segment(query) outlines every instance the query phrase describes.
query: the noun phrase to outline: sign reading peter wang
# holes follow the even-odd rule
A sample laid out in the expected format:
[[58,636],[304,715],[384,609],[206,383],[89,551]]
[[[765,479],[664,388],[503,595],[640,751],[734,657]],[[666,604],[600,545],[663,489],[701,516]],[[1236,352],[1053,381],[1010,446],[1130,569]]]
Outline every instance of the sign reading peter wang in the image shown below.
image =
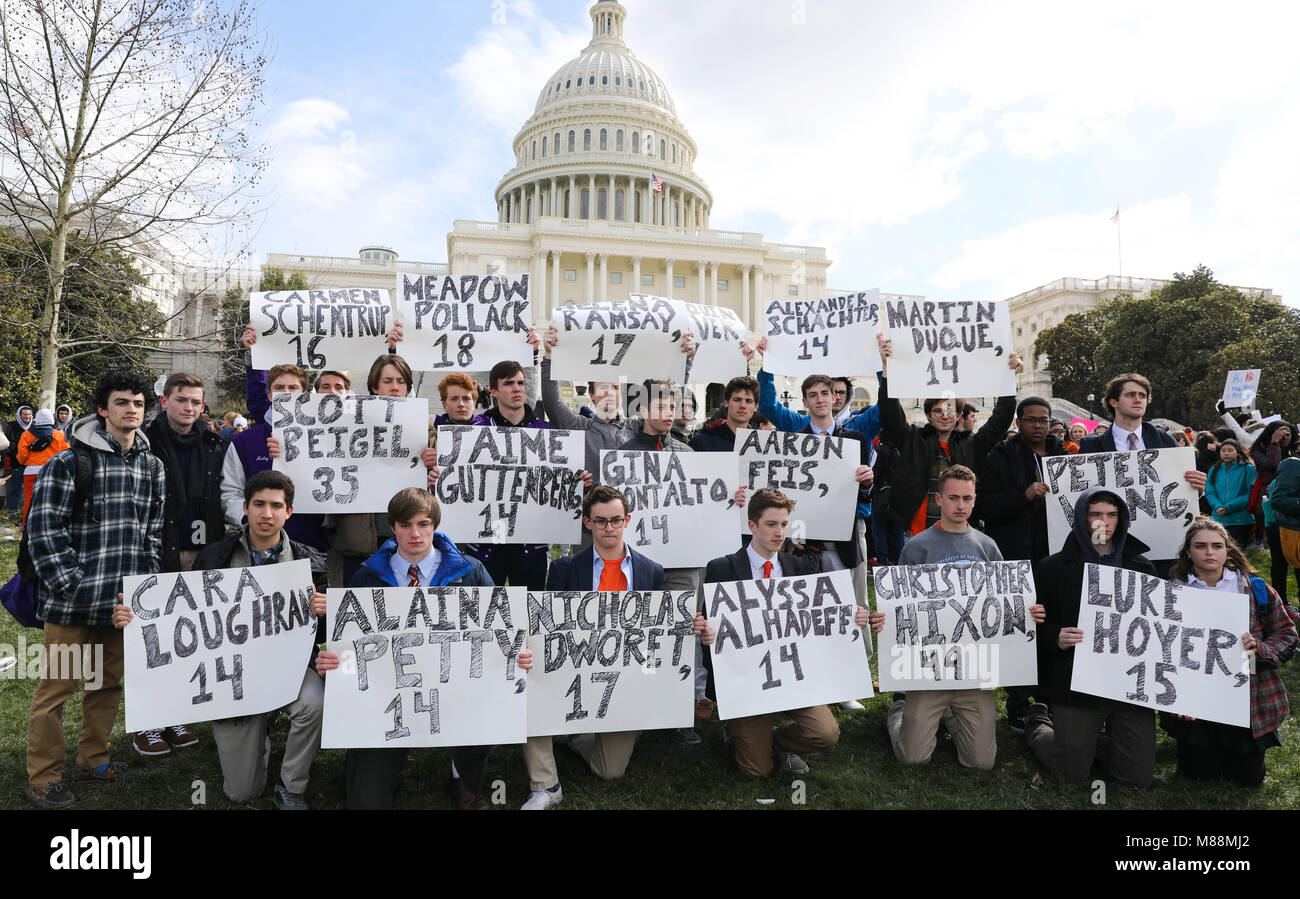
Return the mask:
[[535,665],[529,676],[528,736],[691,727],[694,716],[693,664],[696,638],[692,633],[696,591],[622,591],[618,592],[588,591],[528,593],[530,646],[535,654]]
[[526,678],[515,662],[525,643],[525,589],[509,587],[335,588],[327,592],[328,649],[340,656],[340,667],[327,673],[322,748],[456,746],[522,743],[527,739]]
[[251,351],[253,368],[266,370],[277,364],[292,363],[306,369],[366,370],[387,348],[387,334],[394,323],[387,290],[366,288],[337,288],[325,290],[274,291],[249,294],[250,322],[259,335]]
[[310,563],[304,559],[256,567],[131,576],[123,578],[123,594],[135,617],[123,632],[125,660],[126,729],[133,732],[181,724],[264,713],[289,704],[297,698],[316,637],[317,620],[309,611],[313,591]]
[[526,367],[533,365],[533,351],[527,342],[528,329],[532,324],[532,310],[529,295],[529,275],[460,275],[427,275],[399,272],[397,276],[397,321],[404,325],[403,341],[398,349],[413,369],[421,371],[472,371],[487,370],[500,361],[513,360]]

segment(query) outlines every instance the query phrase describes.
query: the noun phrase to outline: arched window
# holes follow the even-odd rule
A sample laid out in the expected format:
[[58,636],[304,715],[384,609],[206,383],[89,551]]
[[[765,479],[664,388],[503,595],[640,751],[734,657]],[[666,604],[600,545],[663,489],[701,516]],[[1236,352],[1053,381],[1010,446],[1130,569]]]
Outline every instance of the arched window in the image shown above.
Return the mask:
[[580,218],[585,219],[589,219],[589,212],[590,196],[588,188],[583,188],[580,193]]
[[603,86],[607,85],[608,83],[608,76],[603,75],[601,79],[601,82]]
[[620,129],[616,131],[615,140],[615,149],[620,152],[624,150],[623,131]]
[[662,160],[666,160],[666,142],[661,139],[659,143],[659,158]]
[[568,152],[574,152],[575,148],[575,131],[571,129],[568,133]]
[[616,75],[615,80],[615,85],[617,86],[621,86],[621,77]]
[[632,154],[640,154],[640,136],[638,131],[632,131]]
[[548,152],[548,137],[543,135],[542,142],[542,157],[545,158]]
[[561,136],[559,132],[554,134],[553,144],[554,150],[556,154],[560,153],[561,149]]
[[572,84],[572,81],[573,80],[569,79],[565,81],[565,87],[566,89],[571,88]]
[[677,147],[675,143],[672,147],[672,161],[675,165],[677,161]]
[[602,152],[608,149],[608,143],[607,136],[608,134],[607,129],[601,128],[599,134],[599,148]]
[[615,210],[614,219],[621,221],[625,219],[625,195],[622,189],[615,190]]
[[583,147],[584,151],[591,151],[591,129],[584,129],[584,136]]
[[580,87],[583,85],[583,78],[581,75],[577,80],[577,86]]
[[535,139],[531,142],[531,159],[535,161],[537,157],[537,143]]
[[605,219],[607,216],[607,190],[603,188],[597,190],[597,219]]
[[634,221],[639,223],[642,221],[641,202],[641,195],[639,190],[633,192],[633,207]]

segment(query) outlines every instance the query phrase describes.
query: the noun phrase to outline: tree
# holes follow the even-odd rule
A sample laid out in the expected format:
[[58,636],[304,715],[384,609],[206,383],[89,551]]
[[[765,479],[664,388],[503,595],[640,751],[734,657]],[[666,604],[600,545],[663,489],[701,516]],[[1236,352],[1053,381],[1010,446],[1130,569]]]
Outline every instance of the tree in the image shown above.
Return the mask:
[[[0,118],[0,158],[13,174],[0,180],[0,216],[16,225],[25,246],[24,270],[37,269],[43,276],[43,290],[36,309],[41,406],[54,405],[61,355],[70,352],[95,352],[114,343],[112,324],[121,310],[104,303],[77,310],[64,300],[70,279],[89,267],[100,251],[114,249],[138,255],[175,256],[211,247],[221,230],[239,231],[254,210],[251,192],[267,164],[265,149],[250,142],[255,110],[260,106],[266,60],[253,34],[250,7],[236,0],[74,0],[6,0],[0,7]],[[164,338],[156,334],[138,344],[157,346]]]
[[[243,409],[246,385],[245,350],[240,338],[249,320],[248,291],[241,285],[227,290],[220,302],[217,315],[223,337],[221,372],[216,381],[228,409]],[[285,290],[307,290],[309,286],[304,273],[296,271],[286,276],[282,269],[267,267],[257,287],[258,291]]]
[[1100,397],[1105,379],[1099,374],[1094,354],[1101,342],[1104,329],[1111,316],[1113,303],[1121,301],[1117,300],[1086,312],[1067,315],[1060,324],[1041,331],[1035,341],[1033,351],[1036,362],[1046,355],[1046,366],[1052,373],[1053,391],[1056,395],[1071,399],[1082,407],[1089,408],[1085,398],[1090,394]]
[[[1210,357],[1206,376],[1190,390],[1190,395],[1195,407],[1200,410],[1213,409],[1215,402],[1221,398],[1227,373],[1233,370],[1260,368],[1261,372],[1259,391],[1253,406],[1264,416],[1279,414],[1287,421],[1294,422],[1300,415],[1300,369],[1296,365],[1297,349],[1300,345],[1300,311],[1284,307],[1281,315],[1260,331],[1221,348]],[[1211,412],[1195,420],[1211,422],[1215,413]]]

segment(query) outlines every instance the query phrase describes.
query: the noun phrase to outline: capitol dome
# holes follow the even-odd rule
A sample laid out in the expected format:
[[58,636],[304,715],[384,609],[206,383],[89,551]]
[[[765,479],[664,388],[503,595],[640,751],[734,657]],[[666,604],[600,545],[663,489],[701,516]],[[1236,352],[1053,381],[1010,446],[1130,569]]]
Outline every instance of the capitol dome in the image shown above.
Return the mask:
[[693,169],[697,146],[676,114],[675,105],[662,79],[635,55],[622,38],[627,11],[615,0],[601,0],[591,7],[592,40],[580,54],[559,68],[541,88],[533,115],[526,121],[514,140],[516,165],[497,186],[498,221],[534,224],[541,217],[597,220],[684,229],[707,229],[712,194]]

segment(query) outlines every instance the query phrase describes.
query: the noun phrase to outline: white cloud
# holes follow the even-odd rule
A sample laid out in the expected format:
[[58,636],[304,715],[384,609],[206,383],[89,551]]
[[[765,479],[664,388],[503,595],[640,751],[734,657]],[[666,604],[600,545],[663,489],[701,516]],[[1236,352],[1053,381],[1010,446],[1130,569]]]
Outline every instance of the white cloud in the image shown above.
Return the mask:
[[308,98],[288,103],[268,130],[275,158],[273,176],[279,187],[279,200],[295,213],[302,208],[333,209],[341,206],[367,183],[370,169],[366,162],[367,149],[358,143],[355,133],[338,127],[350,120],[349,111],[335,102],[320,98]]

